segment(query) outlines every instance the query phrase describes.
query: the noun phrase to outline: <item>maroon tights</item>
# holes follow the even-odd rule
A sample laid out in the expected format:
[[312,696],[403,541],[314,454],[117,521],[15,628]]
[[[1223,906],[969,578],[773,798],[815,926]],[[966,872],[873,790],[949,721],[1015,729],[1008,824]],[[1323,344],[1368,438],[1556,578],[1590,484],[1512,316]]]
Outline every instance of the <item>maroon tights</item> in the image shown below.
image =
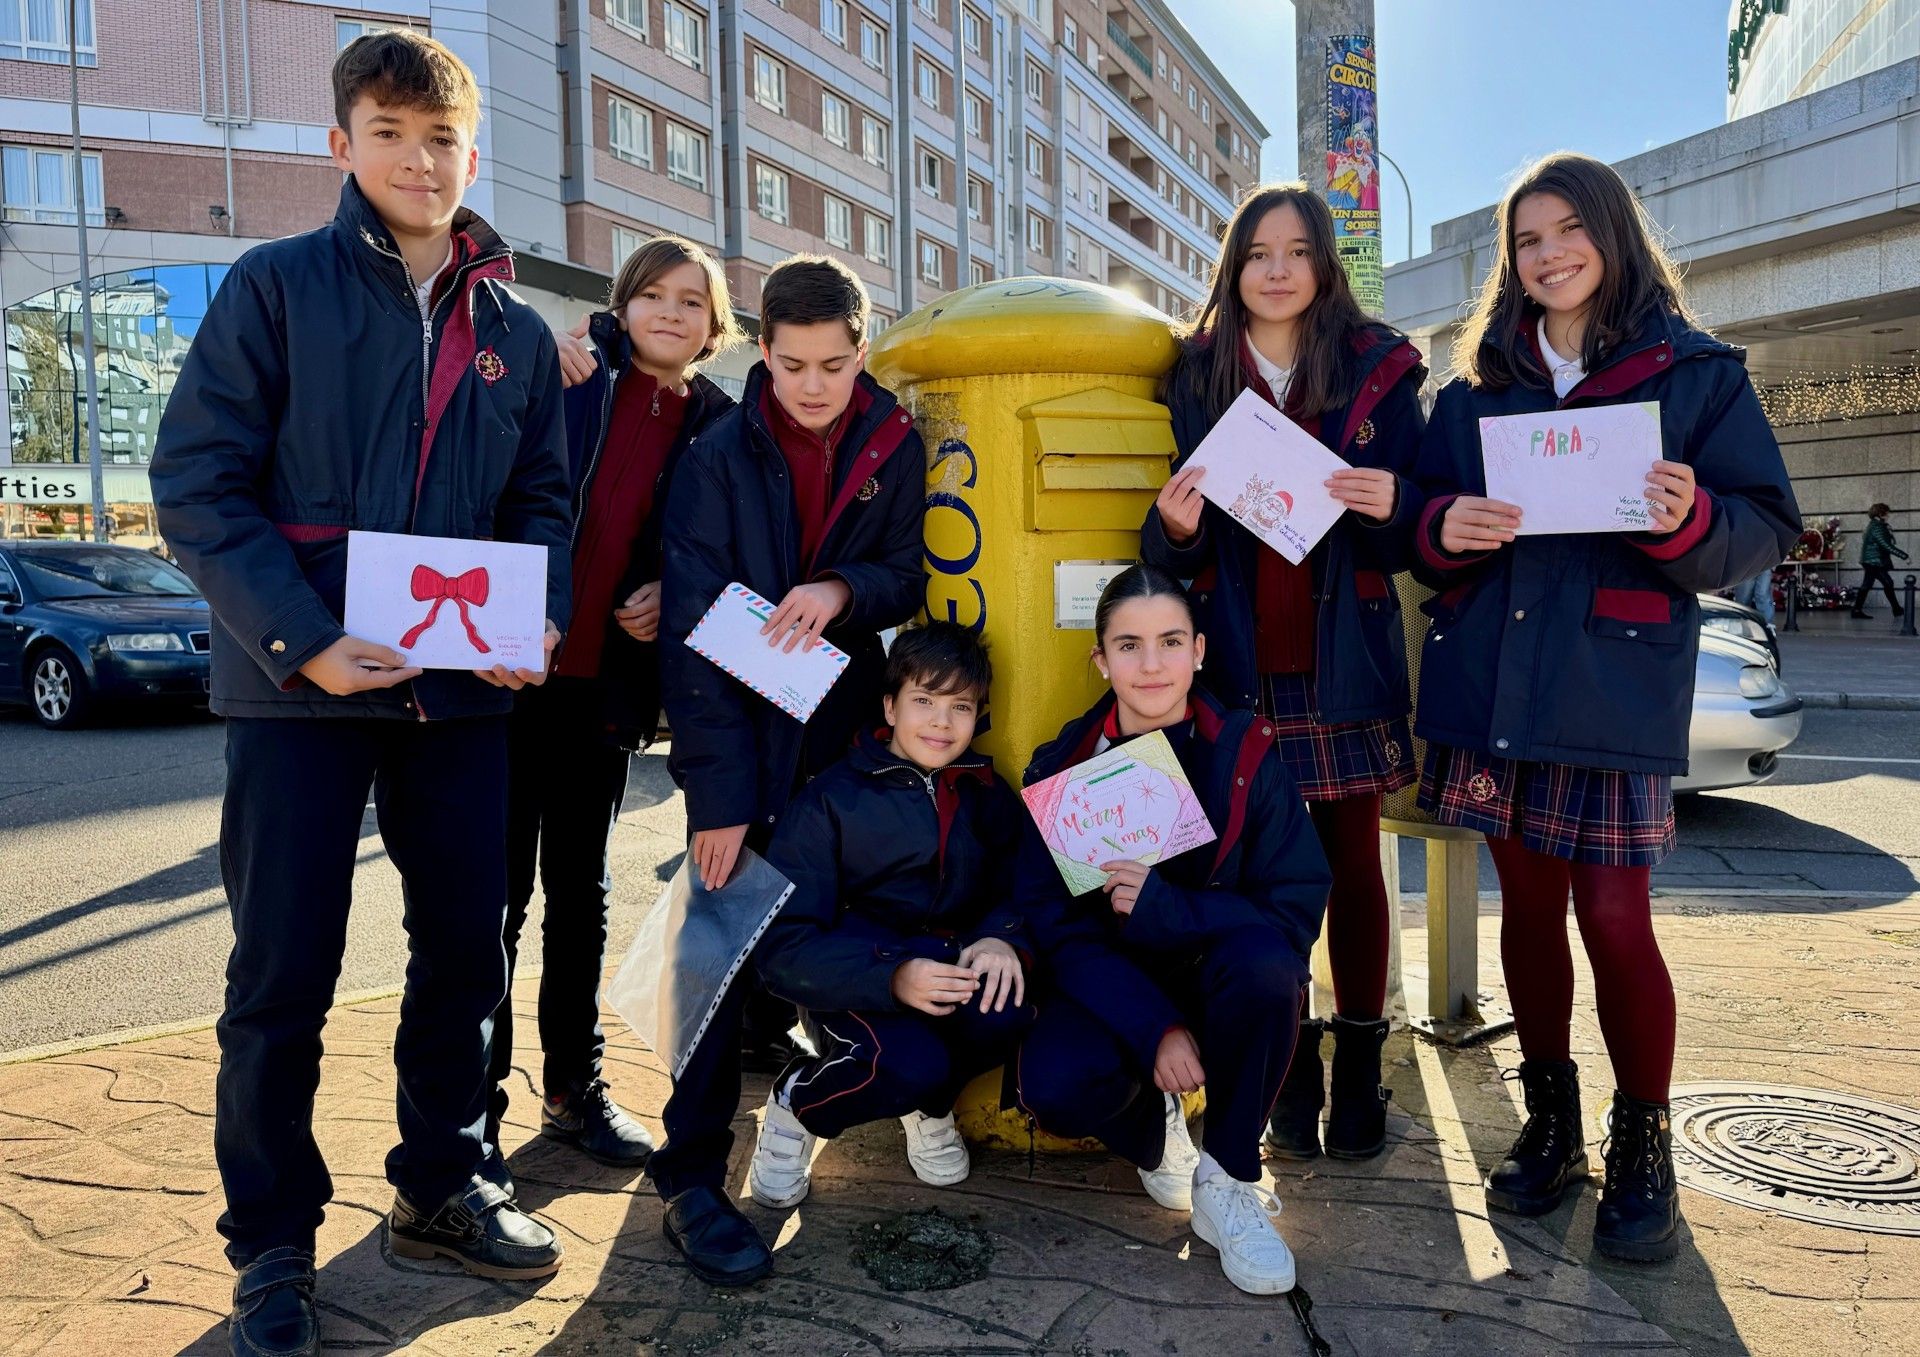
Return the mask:
[[1649,867],[1605,866],[1568,861],[1532,851],[1518,838],[1491,838],[1487,841],[1503,892],[1501,950],[1504,973],[1524,1057],[1530,1060],[1567,1061],[1573,992],[1573,970],[1566,925],[1568,890],[1594,976],[1600,1025],[1619,1090],[1636,1099],[1666,1103],[1676,1040],[1674,991],[1651,924]]
[[1354,1021],[1373,1021],[1382,1017],[1388,957],[1389,904],[1380,866],[1380,795],[1374,794],[1308,803],[1310,814],[1333,875],[1327,915],[1328,944],[1338,1015]]

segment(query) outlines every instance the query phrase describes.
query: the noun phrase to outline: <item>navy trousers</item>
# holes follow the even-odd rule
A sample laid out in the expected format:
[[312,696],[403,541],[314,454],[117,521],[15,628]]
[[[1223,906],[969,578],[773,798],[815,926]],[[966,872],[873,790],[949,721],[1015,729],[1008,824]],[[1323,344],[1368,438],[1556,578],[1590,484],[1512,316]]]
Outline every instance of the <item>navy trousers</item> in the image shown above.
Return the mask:
[[1005,1010],[982,1012],[977,1001],[940,1017],[911,1009],[881,1012],[802,1012],[802,1019],[819,1055],[791,1066],[790,1107],[808,1131],[828,1139],[867,1122],[898,1118],[916,1110],[934,1118],[950,1113],[961,1090],[975,1076],[1005,1064],[1034,1018],[1033,1007],[1008,1004]]
[[[1259,1139],[1276,1100],[1298,1035],[1300,995],[1309,978],[1307,965],[1276,931],[1255,926],[1230,930],[1201,947],[1162,958],[1132,957],[1178,1006],[1199,1047],[1207,1100],[1202,1146],[1232,1177],[1251,1182],[1260,1177]],[[1021,1047],[1016,1074],[1022,1107],[1048,1132],[1070,1138],[1093,1136],[1138,1167],[1154,1168],[1164,1152],[1164,1098],[1152,1076],[1094,1013],[1070,999],[1043,997],[1037,1019]]]
[[311,1248],[333,1186],[311,1129],[326,1019],[342,963],[354,873],[370,789],[386,854],[402,877],[409,956],[395,1052],[400,1142],[386,1158],[386,1177],[408,1199],[430,1210],[463,1187],[481,1160],[490,1025],[507,987],[501,932],[505,914],[506,718],[494,717],[442,722],[363,719],[230,718],[226,724],[227,783],[220,838],[222,869],[235,932],[221,1020],[214,1139],[228,1209],[218,1222],[231,1263],[241,1268],[272,1247]]
[[[540,1090],[549,1095],[577,1093],[600,1076],[605,1043],[598,996],[606,949],[608,901],[611,889],[608,861],[609,837],[625,796],[630,755],[603,737],[598,700],[583,700],[580,681],[552,677],[545,686],[522,690],[509,721],[510,786],[508,795],[506,953],[510,984],[537,875],[544,897],[537,1021],[544,1058]],[[488,1137],[494,1143],[509,1100],[506,1086],[512,1067],[513,1015],[511,994],[494,1016]]]

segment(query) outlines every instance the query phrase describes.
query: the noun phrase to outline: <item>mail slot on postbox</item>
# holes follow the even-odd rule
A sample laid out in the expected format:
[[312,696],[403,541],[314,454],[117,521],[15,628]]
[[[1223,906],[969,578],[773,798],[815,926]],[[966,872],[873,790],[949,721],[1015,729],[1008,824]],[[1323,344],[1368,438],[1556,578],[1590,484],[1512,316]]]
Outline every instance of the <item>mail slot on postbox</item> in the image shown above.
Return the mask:
[[1167,478],[1175,447],[1166,406],[1103,386],[1036,403],[1020,411],[1026,453],[1032,469],[1027,484],[1025,524],[1029,529],[1044,532],[1099,530],[1138,531],[1145,510],[1136,493],[1156,494]]

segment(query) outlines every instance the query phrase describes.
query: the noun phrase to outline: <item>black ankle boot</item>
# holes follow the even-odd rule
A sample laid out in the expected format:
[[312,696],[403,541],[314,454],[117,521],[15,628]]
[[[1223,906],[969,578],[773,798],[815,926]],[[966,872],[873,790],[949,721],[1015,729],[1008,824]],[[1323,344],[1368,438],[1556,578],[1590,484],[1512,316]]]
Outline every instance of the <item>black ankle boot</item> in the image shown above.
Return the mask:
[[1605,1151],[1605,1178],[1595,1223],[1594,1240],[1597,1250],[1611,1257],[1630,1261],[1653,1262],[1673,1258],[1678,1250],[1677,1229],[1679,1218],[1677,1187],[1671,1154],[1669,1104],[1636,1100],[1616,1091],[1609,1117],[1609,1136]]
[[1297,1042],[1264,1138],[1265,1145],[1280,1159],[1309,1160],[1320,1155],[1319,1115],[1324,1103],[1324,1068],[1320,1052],[1321,1038],[1327,1024],[1315,1018],[1301,1021]]
[[646,1164],[655,1146],[650,1132],[612,1101],[606,1082],[596,1078],[584,1087],[542,1100],[541,1135],[570,1145],[600,1163],[618,1168],[641,1168]]
[[1556,1208],[1569,1186],[1588,1175],[1576,1065],[1570,1061],[1524,1061],[1517,1072],[1524,1089],[1528,1117],[1506,1158],[1487,1177],[1485,1186],[1489,1206],[1524,1215],[1542,1215]]
[[1324,1144],[1327,1155],[1342,1159],[1363,1159],[1375,1156],[1385,1147],[1386,1106],[1392,1093],[1381,1084],[1381,1052],[1390,1028],[1388,1020],[1352,1022],[1336,1014],[1330,1021],[1335,1040],[1331,1077],[1331,1096]]

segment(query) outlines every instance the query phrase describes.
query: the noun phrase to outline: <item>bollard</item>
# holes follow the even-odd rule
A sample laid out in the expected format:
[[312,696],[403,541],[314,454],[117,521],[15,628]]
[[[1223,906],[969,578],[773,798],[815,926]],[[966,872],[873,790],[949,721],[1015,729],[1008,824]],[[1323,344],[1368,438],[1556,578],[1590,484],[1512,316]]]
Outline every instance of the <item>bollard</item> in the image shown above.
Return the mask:
[[1797,620],[1799,585],[1799,573],[1797,570],[1789,574],[1786,583],[1786,620],[1781,630],[1788,632],[1796,632],[1800,630]]
[[1916,576],[1912,574],[1904,576],[1903,603],[1903,614],[1899,634],[1903,636],[1916,636],[1915,608]]

